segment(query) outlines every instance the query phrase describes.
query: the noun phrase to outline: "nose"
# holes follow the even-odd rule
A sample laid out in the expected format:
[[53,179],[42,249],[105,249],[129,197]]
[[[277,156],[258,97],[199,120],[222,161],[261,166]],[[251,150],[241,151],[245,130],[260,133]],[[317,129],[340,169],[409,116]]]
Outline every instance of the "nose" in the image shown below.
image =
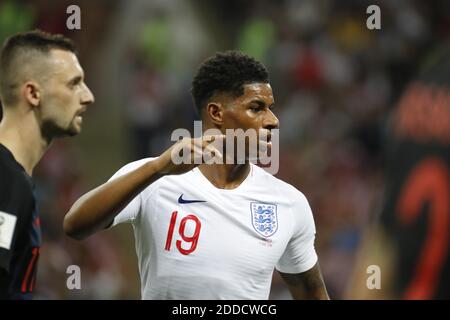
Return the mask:
[[95,99],[93,94],[89,88],[84,83],[84,89],[81,98],[81,104],[86,105],[88,105],[94,103]]
[[279,128],[279,121],[278,119],[273,112],[269,109],[268,110],[267,115],[264,122],[263,127],[266,129],[270,130]]

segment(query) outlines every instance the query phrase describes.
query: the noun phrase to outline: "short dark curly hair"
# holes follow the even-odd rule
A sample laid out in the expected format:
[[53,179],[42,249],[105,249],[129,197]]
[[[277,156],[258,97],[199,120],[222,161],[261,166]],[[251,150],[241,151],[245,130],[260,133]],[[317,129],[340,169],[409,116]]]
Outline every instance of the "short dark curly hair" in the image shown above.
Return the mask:
[[241,52],[235,51],[227,51],[225,52],[218,52],[213,56],[204,61],[200,66],[193,80],[192,84],[191,93],[197,110],[201,115],[201,111],[212,96],[217,93],[229,93],[236,97],[241,96],[244,92],[243,85],[251,83],[269,83],[269,75],[265,66],[254,58],[247,55]]

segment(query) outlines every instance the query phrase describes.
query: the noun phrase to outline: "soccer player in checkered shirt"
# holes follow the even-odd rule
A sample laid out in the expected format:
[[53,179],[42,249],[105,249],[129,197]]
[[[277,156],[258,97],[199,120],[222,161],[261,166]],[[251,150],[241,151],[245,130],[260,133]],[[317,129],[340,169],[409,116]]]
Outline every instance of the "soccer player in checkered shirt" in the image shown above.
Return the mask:
[[213,142],[224,141],[226,129],[253,129],[260,133],[278,129],[279,122],[272,110],[274,99],[266,68],[253,58],[233,50],[212,56],[201,65],[193,81],[192,95],[203,122],[204,129],[217,129],[223,134],[181,139],[158,157],[144,159],[125,165],[107,182],[82,196],[71,208],[64,219],[64,230],[71,238],[82,239],[100,230],[126,222],[133,226],[141,283],[142,299],[268,299],[274,268],[280,272],[294,299],[328,299],[314,246],[315,226],[312,213],[307,200],[301,192],[250,162],[227,164],[212,164],[193,162],[177,164],[172,155],[187,149],[195,159],[201,159],[206,150],[216,155],[224,156],[222,151],[215,148]]
[[84,81],[84,72],[78,60],[75,47],[71,40],[60,35],[51,34],[37,30],[12,35],[4,42],[0,54],[0,99],[2,103],[3,117],[0,123],[0,299],[28,300],[33,299],[41,244],[40,216],[35,191],[35,186],[32,176],[34,168],[57,137],[74,136],[82,131],[83,113],[94,100],[94,96]]

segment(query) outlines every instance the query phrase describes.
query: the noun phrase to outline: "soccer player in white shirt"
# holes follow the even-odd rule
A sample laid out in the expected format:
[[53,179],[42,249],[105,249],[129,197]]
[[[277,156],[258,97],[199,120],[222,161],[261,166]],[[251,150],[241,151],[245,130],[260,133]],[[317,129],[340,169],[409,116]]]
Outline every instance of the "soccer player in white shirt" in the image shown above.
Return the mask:
[[314,247],[315,227],[311,209],[305,196],[294,187],[278,179],[247,160],[242,164],[196,164],[196,162],[176,164],[171,155],[189,149],[193,157],[200,160],[206,147],[222,156],[223,151],[213,148],[212,141],[219,139],[225,140],[225,129],[251,129],[268,132],[279,127],[278,120],[272,111],[274,100],[266,68],[252,57],[234,51],[216,54],[201,65],[193,81],[192,93],[195,104],[201,115],[204,129],[216,128],[223,134],[180,140],[158,157],[139,160],[123,167],[107,182],[84,195],[74,204],[64,219],[64,230],[71,238],[82,239],[100,230],[125,222],[131,223],[133,227],[141,281],[142,299],[268,299],[272,276],[275,267],[286,282],[294,299],[328,299]]

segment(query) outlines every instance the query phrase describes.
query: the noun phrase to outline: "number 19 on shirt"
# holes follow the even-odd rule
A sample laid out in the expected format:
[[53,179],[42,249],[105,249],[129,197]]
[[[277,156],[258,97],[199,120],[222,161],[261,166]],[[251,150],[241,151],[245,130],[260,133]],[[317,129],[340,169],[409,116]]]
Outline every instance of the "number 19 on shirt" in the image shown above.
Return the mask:
[[[201,228],[201,223],[197,216],[191,214],[181,219],[181,220],[178,232],[182,240],[176,240],[176,247],[181,254],[188,255],[196,250],[197,245],[200,232]],[[171,216],[170,222],[167,235],[165,247],[166,252],[171,250],[172,240],[176,222],[177,220],[178,212],[174,211]],[[186,229],[186,223],[190,220],[195,223],[195,229],[193,235],[191,236],[186,235],[185,231]],[[182,246],[183,241],[190,244],[190,248],[184,249]]]

